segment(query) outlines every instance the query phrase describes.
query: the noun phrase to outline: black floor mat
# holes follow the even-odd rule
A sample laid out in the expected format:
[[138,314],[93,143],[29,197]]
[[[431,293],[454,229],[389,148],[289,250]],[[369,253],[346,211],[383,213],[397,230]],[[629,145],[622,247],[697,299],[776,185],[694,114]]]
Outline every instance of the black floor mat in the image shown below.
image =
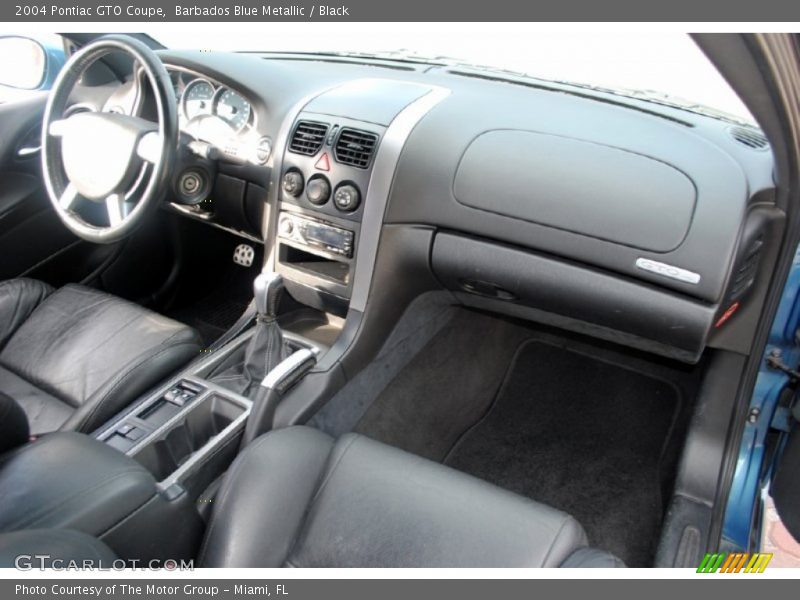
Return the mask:
[[206,345],[210,345],[237,321],[252,299],[252,282],[255,275],[252,269],[237,268],[214,290],[193,302],[168,311],[168,316],[193,327],[200,333]]
[[490,413],[465,435],[445,459],[446,464],[570,513],[586,528],[591,544],[607,549],[632,566],[650,565],[663,512],[660,470],[663,453],[680,405],[678,390],[669,383],[562,348],[535,341],[523,345]]
[[462,434],[486,413],[501,384],[516,349],[529,333],[509,323],[483,315],[461,311],[410,362],[372,404],[356,426],[355,431],[415,454],[441,462]]
[[448,465],[572,514],[586,529],[592,545],[609,550],[633,566],[652,565],[666,499],[670,496],[678,457],[682,444],[701,367],[688,367],[608,344],[471,311],[461,311],[442,329],[376,398],[354,429],[363,434]]

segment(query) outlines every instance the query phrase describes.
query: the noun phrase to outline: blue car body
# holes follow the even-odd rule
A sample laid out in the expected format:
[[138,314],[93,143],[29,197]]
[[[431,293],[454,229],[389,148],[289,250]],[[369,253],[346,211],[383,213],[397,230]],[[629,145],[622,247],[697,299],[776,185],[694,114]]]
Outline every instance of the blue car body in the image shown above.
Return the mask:
[[732,550],[745,551],[756,549],[760,539],[761,525],[758,512],[761,508],[760,495],[771,479],[781,447],[772,456],[768,455],[769,432],[788,433],[792,418],[789,409],[780,404],[781,396],[792,378],[791,374],[769,365],[769,358],[795,369],[800,362],[800,346],[797,335],[800,324],[800,247],[795,254],[793,262],[772,327],[750,405],[749,417],[745,425],[733,481],[726,509],[723,528],[723,544]]

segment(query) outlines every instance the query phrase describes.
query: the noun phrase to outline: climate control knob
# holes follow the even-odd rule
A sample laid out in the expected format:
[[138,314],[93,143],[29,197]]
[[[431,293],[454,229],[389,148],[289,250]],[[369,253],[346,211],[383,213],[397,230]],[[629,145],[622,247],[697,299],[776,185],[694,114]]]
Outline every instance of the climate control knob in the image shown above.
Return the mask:
[[282,187],[285,192],[291,196],[296,197],[302,193],[304,185],[303,175],[297,171],[289,171],[283,176]]
[[351,212],[356,210],[360,204],[360,195],[359,190],[353,185],[349,184],[345,184],[338,187],[334,195],[334,203],[341,211]]
[[309,180],[306,189],[306,196],[310,202],[316,205],[322,205],[326,203],[330,197],[331,189],[330,185],[326,178],[320,176],[316,176]]

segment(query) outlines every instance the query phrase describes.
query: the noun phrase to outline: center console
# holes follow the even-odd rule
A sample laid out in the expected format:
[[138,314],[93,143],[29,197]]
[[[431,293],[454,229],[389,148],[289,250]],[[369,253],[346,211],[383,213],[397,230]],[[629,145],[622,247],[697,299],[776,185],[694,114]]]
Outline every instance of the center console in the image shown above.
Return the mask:
[[195,498],[226,468],[237,452],[244,426],[251,409],[251,400],[188,373],[137,406],[135,410],[114,421],[96,437],[102,441],[128,455],[145,467],[155,478],[161,491],[170,499],[186,493]]
[[[127,455],[146,468],[153,476],[161,493],[170,500],[186,495],[195,501],[210,484],[224,472],[239,450],[248,420],[253,409],[254,400],[226,387],[223,378],[213,377],[223,371],[226,365],[241,362],[253,334],[252,330],[242,334],[231,343],[194,364],[149,396],[115,418],[94,435],[97,439]],[[287,333],[286,346],[292,352],[275,370],[291,363],[293,354],[309,351],[315,357],[320,351],[320,347],[308,340]]]

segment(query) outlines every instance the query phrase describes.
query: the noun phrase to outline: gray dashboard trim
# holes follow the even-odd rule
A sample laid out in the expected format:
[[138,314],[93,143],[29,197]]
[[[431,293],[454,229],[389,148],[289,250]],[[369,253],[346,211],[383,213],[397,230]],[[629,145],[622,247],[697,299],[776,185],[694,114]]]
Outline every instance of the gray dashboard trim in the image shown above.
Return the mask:
[[450,90],[440,87],[430,86],[430,91],[404,108],[392,121],[385,133],[376,156],[372,174],[366,196],[359,243],[350,308],[363,312],[367,305],[384,217],[389,196],[401,153],[411,132],[420,120],[432,109],[450,94]]
[[343,84],[325,94],[316,97],[306,106],[305,111],[329,116],[342,117],[356,114],[359,121],[387,127],[401,111],[423,95],[428,87],[418,83],[399,80],[381,79],[358,79]]

